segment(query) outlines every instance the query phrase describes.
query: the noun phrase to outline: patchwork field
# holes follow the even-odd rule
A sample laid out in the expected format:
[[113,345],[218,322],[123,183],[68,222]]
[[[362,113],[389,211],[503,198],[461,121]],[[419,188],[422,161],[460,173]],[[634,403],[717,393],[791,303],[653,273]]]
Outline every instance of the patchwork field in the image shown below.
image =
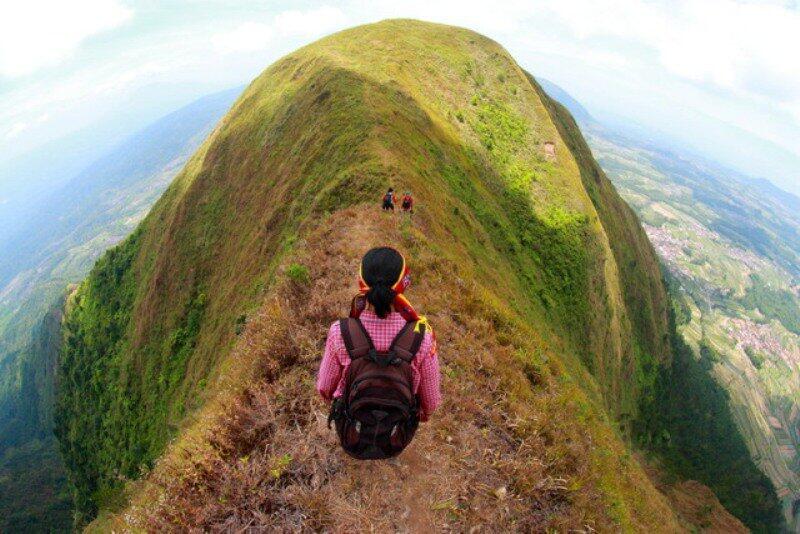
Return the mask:
[[734,418],[760,468],[770,477],[783,503],[787,519],[793,521],[792,508],[800,493],[800,462],[798,458],[800,411],[800,301],[798,294],[800,266],[800,221],[795,198],[759,181],[755,182],[721,169],[634,144],[589,124],[587,137],[596,158],[628,203],[638,212],[646,231],[672,279],[672,296],[679,306],[679,330],[698,358],[710,360],[717,381],[728,391]]

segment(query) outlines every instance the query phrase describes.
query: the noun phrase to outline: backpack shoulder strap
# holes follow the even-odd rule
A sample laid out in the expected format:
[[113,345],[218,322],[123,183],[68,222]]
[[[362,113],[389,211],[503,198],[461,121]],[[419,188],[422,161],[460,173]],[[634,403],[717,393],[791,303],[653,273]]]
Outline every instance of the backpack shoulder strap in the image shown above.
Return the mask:
[[353,360],[366,356],[370,351],[374,351],[374,343],[361,322],[358,318],[347,317],[340,320],[340,329],[343,341],[352,361]]
[[426,329],[425,323],[414,321],[408,321],[393,340],[389,351],[394,351],[395,355],[400,358],[409,363],[413,360],[419,350],[425,335]]

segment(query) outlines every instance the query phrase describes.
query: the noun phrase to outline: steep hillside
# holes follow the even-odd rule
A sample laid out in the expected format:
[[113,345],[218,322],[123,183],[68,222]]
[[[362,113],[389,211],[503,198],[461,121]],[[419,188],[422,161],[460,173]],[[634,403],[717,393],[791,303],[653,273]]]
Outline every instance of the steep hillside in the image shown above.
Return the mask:
[[786,194],[787,203],[762,186],[754,187],[729,172],[634,144],[594,128],[588,137],[599,160],[637,212],[675,282],[674,293],[680,309],[678,328],[695,358],[727,392],[734,419],[754,460],[772,482],[783,504],[786,519],[797,524],[797,501],[800,496],[800,435],[796,431],[800,417],[800,365],[800,277],[800,219]]
[[[41,380],[43,385],[47,379],[11,369],[29,368],[30,372],[48,368],[35,357],[39,353],[31,343],[32,332],[51,306],[60,306],[68,284],[80,281],[107,248],[121,240],[131,232],[230,105],[237,93],[227,91],[200,100],[163,118],[126,141],[73,179],[63,188],[52,193],[49,199],[27,214],[27,224],[4,230],[0,239],[0,365],[9,370],[0,376],[0,453],[6,443],[23,441],[51,424],[48,412],[17,421],[6,416],[6,412],[37,408],[25,395],[52,396],[52,388],[27,390],[21,385],[24,380]],[[44,413],[50,407],[42,406]]]
[[[773,341],[774,336],[754,336],[748,324],[740,331],[729,329],[726,334],[738,337],[745,345],[721,349],[724,356],[731,348],[741,353],[727,369],[720,365],[720,348],[726,346],[709,340],[698,325],[700,314],[688,308],[686,300],[701,302],[701,308],[717,306],[713,316],[724,315],[725,301],[731,299],[730,289],[714,289],[703,277],[735,283],[755,260],[773,285],[785,287],[790,274],[742,249],[730,250],[730,235],[757,237],[774,256],[791,265],[793,215],[788,215],[786,205],[773,205],[773,210],[784,222],[776,228],[751,205],[763,195],[741,183],[733,187],[727,180],[672,154],[658,153],[617,136],[592,119],[577,102],[551,83],[548,89],[575,108],[595,154],[628,201],[637,210],[670,275],[675,327],[670,327],[674,357],[670,365],[660,367],[654,389],[640,399],[640,417],[633,422],[635,440],[657,454],[665,469],[682,477],[695,478],[711,487],[728,509],[756,531],[775,531],[781,522],[777,495],[784,503],[785,519],[792,521],[794,498],[785,481],[794,479],[788,467],[794,456],[786,457],[787,433],[780,427],[780,444],[769,438],[773,431],[766,430],[769,413],[761,415],[767,404],[780,406],[791,420],[792,404],[785,400],[765,403],[758,398],[764,395],[762,387],[747,370],[739,371],[751,344],[772,351],[789,365],[778,372],[765,370],[783,393],[790,389],[791,344],[788,350]],[[728,229],[724,238],[686,215],[694,210],[707,225]],[[678,267],[674,261],[696,247],[702,261],[682,261]],[[771,309],[779,309],[786,299],[777,298]],[[691,271],[699,274],[699,280],[685,275]],[[729,199],[733,196],[738,197],[738,208]],[[756,400],[742,402],[742,396]],[[573,124],[568,117],[561,123]],[[669,236],[674,227],[677,235]]]
[[[22,223],[4,227],[0,231],[0,531],[59,529],[70,523],[68,513],[53,513],[52,509],[66,508],[64,473],[52,433],[52,417],[54,393],[54,370],[60,345],[60,315],[67,286],[84,278],[98,257],[110,246],[120,241],[132,231],[237,96],[240,89],[207,96],[161,119],[124,142],[34,206],[28,206]],[[15,498],[32,494],[41,495],[37,500]],[[1,513],[13,509],[13,514]]]
[[33,329],[29,343],[0,362],[0,476],[0,532],[58,532],[68,528],[71,522],[71,501],[68,489],[65,470],[51,426],[62,317],[61,303],[56,303]]
[[[796,430],[800,416],[798,401],[800,342],[800,211],[800,200],[763,179],[752,179],[709,162],[667,151],[652,141],[638,141],[610,130],[586,115],[581,105],[552,83],[546,90],[574,109],[595,155],[625,199],[634,207],[673,281],[669,286],[676,304],[678,363],[664,377],[671,389],[675,383],[688,381],[705,394],[691,405],[661,389],[660,401],[644,411],[658,411],[661,422],[674,420],[669,441],[657,438],[653,446],[666,452],[676,470],[685,472],[687,455],[676,459],[674,449],[698,450],[698,438],[711,427],[720,433],[712,442],[727,445],[724,456],[718,446],[704,454],[693,454],[694,474],[711,485],[723,501],[741,494],[741,480],[731,480],[723,474],[735,471],[755,482],[758,468],[770,480],[783,505],[784,517],[795,531],[798,527],[798,497],[800,493],[800,435]],[[714,425],[692,423],[692,414],[702,405],[724,404],[726,410],[712,410],[725,416]],[[756,514],[752,498],[740,498],[740,504],[726,502],[734,511]]]
[[[65,324],[56,428],[83,518],[103,510],[99,530],[125,522],[159,531],[168,527],[239,528],[249,525],[347,530],[366,523],[377,530],[408,524],[417,529],[483,524],[492,529],[592,528],[671,532],[689,524],[656,489],[626,447],[615,420],[625,429],[670,356],[667,302],[656,258],[638,222],[599,169],[567,113],[550,101],[499,45],[467,30],[410,21],[388,21],[335,34],[280,59],[253,82],[129,239],[106,254],[70,299]],[[440,341],[447,402],[399,462],[359,464],[343,459],[323,425],[323,406],[313,395],[313,374],[327,327],[347,304],[359,255],[376,243],[393,243],[409,253],[418,283],[411,296],[430,317]],[[420,206],[412,220],[378,212],[372,207],[388,185],[413,190]],[[112,514],[130,499],[133,504],[123,515]],[[152,468],[140,484],[124,484]],[[382,481],[398,480],[388,492]]]

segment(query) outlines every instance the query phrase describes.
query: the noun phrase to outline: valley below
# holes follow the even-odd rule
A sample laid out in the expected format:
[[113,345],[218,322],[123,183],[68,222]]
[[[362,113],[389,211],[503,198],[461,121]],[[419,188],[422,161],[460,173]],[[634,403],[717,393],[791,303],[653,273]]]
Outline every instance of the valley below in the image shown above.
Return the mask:
[[670,292],[676,304],[678,328],[698,359],[709,361],[714,377],[727,391],[733,416],[755,461],[773,483],[782,502],[787,521],[796,525],[797,502],[800,497],[800,319],[800,215],[798,199],[762,181],[756,181],[695,158],[688,158],[633,142],[590,121],[582,125],[596,158],[627,202],[636,210],[671,279]]

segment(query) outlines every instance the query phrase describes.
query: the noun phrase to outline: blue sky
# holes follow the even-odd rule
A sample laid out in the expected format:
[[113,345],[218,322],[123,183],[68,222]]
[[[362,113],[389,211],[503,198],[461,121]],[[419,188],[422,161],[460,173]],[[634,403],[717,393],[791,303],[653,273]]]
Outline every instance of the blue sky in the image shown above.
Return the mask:
[[509,49],[523,67],[564,87],[595,115],[608,123],[631,125],[675,139],[678,144],[755,175],[766,177],[788,190],[800,193],[800,7],[797,2],[744,2],[729,0],[674,2],[564,0],[550,1],[405,1],[283,2],[78,0],[70,2],[3,2],[0,18],[0,164],[52,140],[101,130],[108,139],[123,135],[206,93],[246,83],[273,61],[301,45],[341,28],[392,17],[410,17],[470,27],[493,38]]

